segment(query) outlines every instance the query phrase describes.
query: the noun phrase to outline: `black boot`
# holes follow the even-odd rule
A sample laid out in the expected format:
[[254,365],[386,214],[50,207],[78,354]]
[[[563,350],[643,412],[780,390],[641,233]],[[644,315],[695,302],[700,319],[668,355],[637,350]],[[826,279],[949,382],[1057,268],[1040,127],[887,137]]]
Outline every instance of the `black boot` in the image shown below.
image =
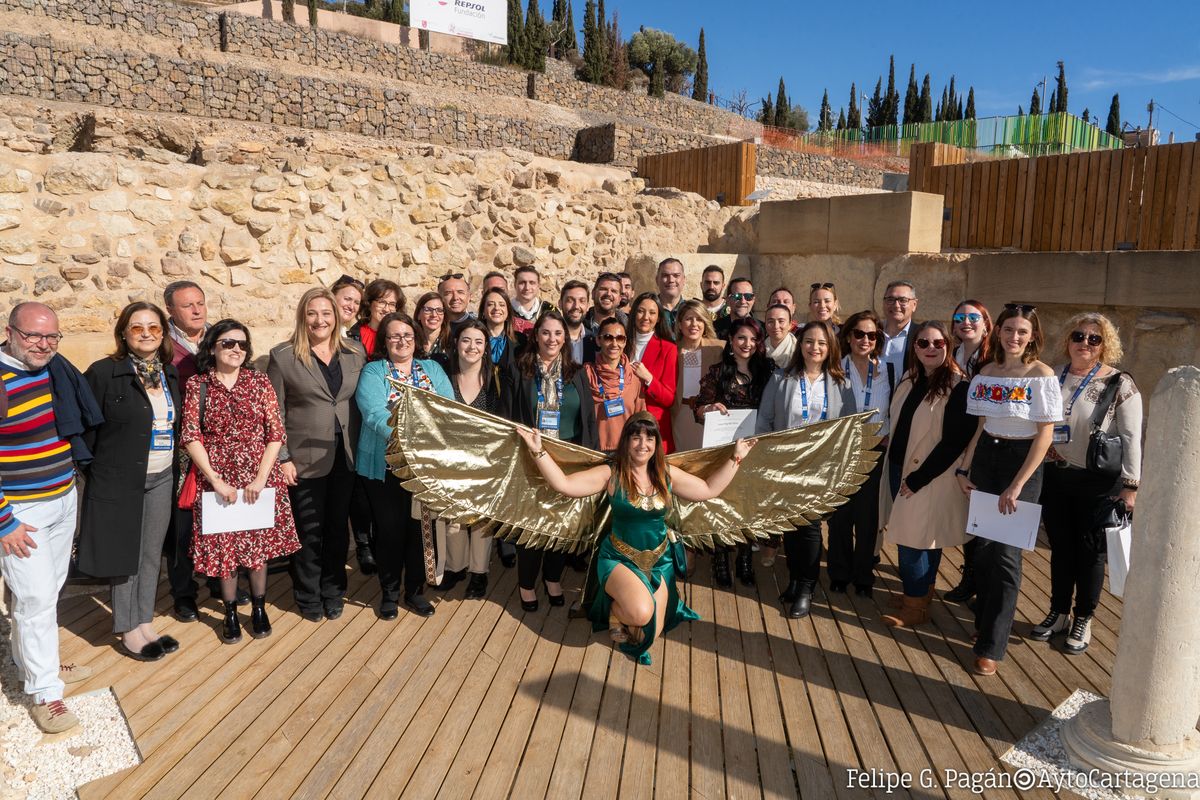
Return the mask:
[[812,584],[804,583],[800,583],[797,595],[793,598],[788,607],[787,614],[789,618],[796,619],[805,617],[810,613],[813,588]]
[[252,596],[251,601],[251,627],[252,637],[256,639],[264,638],[270,635],[272,630],[265,608],[265,596]]
[[962,569],[962,575],[960,581],[957,586],[943,595],[945,600],[953,602],[964,602],[968,600],[976,594],[976,587],[974,569],[968,565],[964,565]]
[[715,551],[712,558],[713,578],[715,584],[720,587],[729,589],[732,585],[732,580],[729,568],[729,555],[727,550]]
[[237,603],[234,601],[224,601],[224,617],[222,625],[221,635],[224,643],[231,644],[238,643],[241,639],[241,629],[237,611]]
[[792,602],[800,593],[800,585],[799,581],[791,580],[784,592],[780,596],[780,602],[785,606],[789,606]]
[[359,566],[359,571],[364,575],[368,576],[376,574],[378,570],[377,564],[372,551],[370,545],[364,542],[357,545],[356,550],[356,555]]
[[753,567],[753,555],[752,550],[747,546],[739,548],[736,566],[736,573],[739,580],[743,585],[748,587],[756,585],[756,579]]

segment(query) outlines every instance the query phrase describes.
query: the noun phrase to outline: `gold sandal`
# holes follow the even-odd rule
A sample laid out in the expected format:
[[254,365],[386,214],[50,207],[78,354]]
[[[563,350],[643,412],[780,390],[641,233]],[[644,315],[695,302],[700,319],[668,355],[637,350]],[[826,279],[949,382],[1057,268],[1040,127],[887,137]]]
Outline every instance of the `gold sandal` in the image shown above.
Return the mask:
[[625,626],[614,613],[610,613],[609,624],[609,630],[610,636],[614,643],[621,644],[628,642],[629,638],[628,632]]

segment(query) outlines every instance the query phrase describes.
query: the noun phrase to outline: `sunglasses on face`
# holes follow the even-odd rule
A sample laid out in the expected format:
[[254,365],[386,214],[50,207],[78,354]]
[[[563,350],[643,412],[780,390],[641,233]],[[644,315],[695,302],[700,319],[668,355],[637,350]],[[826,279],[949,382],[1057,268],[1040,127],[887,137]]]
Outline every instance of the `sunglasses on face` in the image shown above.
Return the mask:
[[1027,304],[1009,303],[1004,306],[1005,310],[1018,312],[1022,314],[1026,314],[1033,313],[1037,309],[1037,305]]
[[876,331],[866,331],[857,328],[851,331],[852,336],[857,340],[861,340],[865,339],[872,342],[876,341],[878,334]]
[[920,338],[916,340],[916,347],[925,350],[929,349],[944,350],[946,346],[946,339],[936,339],[932,340],[924,338]]
[[157,337],[162,334],[162,326],[157,323],[143,324],[138,323],[127,326],[127,332],[134,335],[144,335],[148,334]]
[[745,301],[752,301],[756,295],[752,292],[741,292],[739,293],[733,293],[729,295],[729,299],[736,302]]
[[827,289],[833,289],[836,285],[832,282],[816,282],[811,284],[810,290]]
[[464,278],[464,273],[458,272],[460,273],[447,273],[439,276],[439,281],[444,282],[451,279],[455,279],[460,280]]
[[953,314],[952,321],[955,323],[961,323],[965,322],[976,323],[980,322],[983,318],[981,314],[977,313],[960,313],[962,312]]
[[623,334],[602,334],[600,337],[602,341],[613,343],[623,343],[627,341],[627,337]]
[[1082,331],[1073,331],[1070,335],[1070,340],[1072,343],[1079,344],[1085,343],[1092,347],[1099,347],[1103,342],[1103,337],[1098,334],[1089,334]]
[[225,338],[217,340],[217,344],[224,350],[229,350],[238,349],[245,353],[248,348],[248,343],[244,340]]

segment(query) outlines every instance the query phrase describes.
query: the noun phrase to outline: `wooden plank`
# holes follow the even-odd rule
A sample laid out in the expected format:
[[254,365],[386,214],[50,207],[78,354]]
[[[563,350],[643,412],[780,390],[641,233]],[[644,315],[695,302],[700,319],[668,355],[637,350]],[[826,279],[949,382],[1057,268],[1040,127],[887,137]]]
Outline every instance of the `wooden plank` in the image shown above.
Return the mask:
[[1038,189],[1038,215],[1037,228],[1035,232],[1035,243],[1032,249],[1036,251],[1049,251],[1050,229],[1053,217],[1053,207],[1054,187],[1056,182],[1059,162],[1052,156],[1043,156],[1038,158],[1039,170],[1044,172],[1044,176],[1039,176]]
[[968,173],[968,181],[964,188],[964,206],[968,216],[966,224],[966,238],[964,246],[970,248],[977,246],[977,237],[979,228],[980,210],[979,201],[981,174],[978,164],[972,164]]
[[1106,201],[1111,159],[1108,152],[1098,150],[1094,155],[1090,172],[1092,176],[1085,224],[1084,247],[1089,250],[1097,251],[1102,249],[1104,208]]
[[[948,192],[951,178],[951,170],[954,168],[950,166],[945,166],[939,169],[937,192],[943,196],[943,203],[946,193]],[[943,219],[941,224],[942,234],[942,248],[946,249],[950,247],[950,224],[945,220],[943,214]]]
[[1080,161],[1080,156],[1076,154],[1061,156],[1066,166],[1065,175],[1065,181],[1060,181],[1059,194],[1055,199],[1056,211],[1055,227],[1052,231],[1052,250],[1057,251],[1064,251],[1070,249],[1071,233]]
[[1200,248],[1200,142],[1193,147],[1190,187],[1182,249],[1188,250]]
[[1117,224],[1116,220],[1121,200],[1121,178],[1125,155],[1124,150],[1111,150],[1106,153],[1109,162],[1107,194],[1105,198],[1100,244],[1097,249],[1107,251],[1113,250],[1115,246]]
[[1005,224],[1005,217],[1011,213],[1009,189],[1008,185],[1011,160],[1003,160],[996,163],[997,183],[995,194],[996,202],[995,222],[991,230],[990,247],[1001,247],[1004,241],[1003,237]]
[[1016,161],[1013,211],[1011,220],[1006,221],[1008,228],[1008,237],[1005,243],[1011,248],[1020,249],[1025,222],[1027,206],[1028,183],[1032,159],[1024,158]]
[[1134,160],[1132,178],[1128,193],[1127,223],[1123,240],[1131,243],[1136,247],[1142,232],[1144,211],[1148,188],[1153,182],[1153,174],[1154,162],[1152,158],[1154,148],[1139,148],[1136,152],[1139,157]]
[[[613,647],[598,641],[593,641],[580,648],[578,653],[565,653],[559,658],[563,668],[556,667],[555,684],[568,682],[569,676],[561,673],[578,658],[582,662],[573,696],[569,698],[569,714],[564,720],[558,752],[552,763],[547,765],[546,778],[548,786],[545,795],[552,798],[577,798],[581,796],[591,754],[601,702],[610,665],[614,659],[625,658],[623,654],[613,651]],[[541,777],[538,770],[523,768],[514,792],[521,797],[538,795]],[[532,735],[528,751],[536,753],[544,745],[538,737],[551,735],[556,724],[549,724],[539,713],[538,725]],[[551,691],[562,691],[557,686]]]
[[1200,142],[1182,144],[1178,170],[1177,190],[1172,204],[1174,212],[1169,241],[1164,233],[1164,249],[1180,250],[1184,248],[1185,229],[1187,220],[1188,202],[1193,174],[1192,170],[1195,153]]
[[1093,194],[1091,183],[1093,179],[1091,171],[1095,153],[1083,153],[1078,155],[1079,161],[1079,170],[1077,182],[1069,248],[1073,251],[1083,250],[1084,232],[1088,198]]
[[753,750],[748,741],[753,735],[753,719],[751,713],[745,665],[739,645],[736,599],[730,591],[716,591],[713,595],[714,605],[712,623],[715,627],[718,671],[720,682],[720,702],[727,789],[729,798],[760,798],[758,767]]
[[1020,179],[1021,168],[1027,163],[1027,159],[1014,160],[1007,161],[1008,171],[1008,180],[1006,188],[1007,201],[1005,205],[1004,223],[1001,229],[1000,238],[997,244],[1002,247],[1011,246],[1016,222],[1020,217],[1023,200],[1023,194]]
[[1167,168],[1164,179],[1160,209],[1156,216],[1153,240],[1155,249],[1171,249],[1171,245],[1179,193],[1181,173],[1181,162],[1186,144],[1167,145]]
[[705,559],[696,558],[698,580],[692,587],[693,610],[701,617],[701,621],[691,623],[692,648],[690,653],[692,690],[691,698],[691,795],[695,798],[722,798],[726,796],[725,775],[725,753],[721,736],[722,723],[719,696],[717,646],[713,612],[715,591],[711,587],[711,570]]
[[1035,225],[1035,207],[1037,203],[1036,193],[1039,176],[1043,172],[1037,159],[1032,158],[1024,160],[1028,163],[1025,181],[1024,214],[1021,225],[1019,248],[1024,251],[1032,250],[1033,232]]
[[661,704],[657,734],[654,793],[659,800],[683,800],[688,797],[689,779],[689,742],[684,742],[678,732],[691,728],[690,700],[692,687],[690,661],[692,623],[678,627],[664,638],[661,672],[668,677],[661,682]]
[[997,209],[998,161],[989,161],[984,164],[984,182],[981,197],[981,208],[982,214],[978,238],[978,247],[990,247]]
[[962,248],[962,227],[964,216],[963,212],[962,189],[965,169],[959,165],[953,165],[952,170],[952,178],[946,201],[950,208],[951,214],[950,224],[951,228],[950,243],[953,248]]
[[1140,149],[1126,149],[1122,151],[1120,179],[1116,197],[1117,205],[1115,220],[1115,228],[1113,233],[1112,246],[1105,249],[1115,249],[1118,243],[1129,240],[1128,235],[1132,198],[1132,185],[1134,180],[1135,164],[1145,156]]

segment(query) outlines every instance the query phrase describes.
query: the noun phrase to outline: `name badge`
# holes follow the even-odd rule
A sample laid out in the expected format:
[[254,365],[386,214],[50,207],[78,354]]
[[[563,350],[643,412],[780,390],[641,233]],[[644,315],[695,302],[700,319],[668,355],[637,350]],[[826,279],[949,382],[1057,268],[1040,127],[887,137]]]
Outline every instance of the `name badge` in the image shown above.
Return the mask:
[[1066,444],[1071,442],[1071,430],[1069,424],[1060,424],[1053,427],[1053,444]]
[[154,426],[151,433],[151,450],[158,451],[169,451],[174,449],[173,438],[173,430],[169,427],[160,428]]
[[623,399],[619,397],[613,399],[605,400],[604,405],[606,416],[610,418],[624,416],[625,410]]
[[538,413],[538,425],[539,429],[548,430],[559,430],[560,426],[560,411],[543,410]]

